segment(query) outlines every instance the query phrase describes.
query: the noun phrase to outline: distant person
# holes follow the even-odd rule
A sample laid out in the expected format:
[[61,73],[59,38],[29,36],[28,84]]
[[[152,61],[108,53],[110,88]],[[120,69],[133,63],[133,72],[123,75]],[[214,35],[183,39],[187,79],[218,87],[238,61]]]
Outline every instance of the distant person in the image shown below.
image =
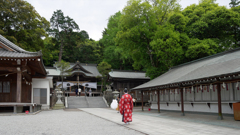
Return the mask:
[[127,89],[126,87],[124,90],[124,93],[126,94],[122,95],[122,96],[119,103],[119,107],[121,115],[123,115],[122,120],[125,124],[131,124],[128,122],[132,122],[132,117],[133,105],[133,101],[131,95],[128,94]]
[[119,102],[120,100],[118,96],[117,99],[118,107],[116,108],[117,112],[118,114],[119,112]]
[[89,96],[92,96],[92,92],[91,87],[89,91]]
[[81,94],[81,88],[78,88],[79,97]]
[[77,97],[78,95],[78,89],[76,87],[75,91]]

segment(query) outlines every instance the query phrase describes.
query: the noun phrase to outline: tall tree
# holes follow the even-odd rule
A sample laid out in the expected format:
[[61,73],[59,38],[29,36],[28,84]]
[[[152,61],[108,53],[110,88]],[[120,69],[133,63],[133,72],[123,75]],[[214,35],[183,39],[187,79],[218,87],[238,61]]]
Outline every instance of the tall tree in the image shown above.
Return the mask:
[[103,61],[105,61],[112,64],[112,68],[116,69],[125,70],[133,69],[131,63],[132,63],[132,59],[130,55],[124,52],[124,51],[121,46],[117,46],[116,41],[115,41],[117,33],[119,30],[119,23],[121,15],[121,14],[122,13],[118,12],[113,15],[109,17],[108,21],[107,28],[104,30],[102,39],[100,39],[99,43],[103,45],[104,49],[103,54]]
[[67,76],[71,74],[71,70],[69,69],[70,67],[70,63],[66,62],[62,60],[60,62],[56,62],[55,65],[55,67],[59,69],[61,77],[62,83],[62,92],[63,90],[63,80],[64,76]]
[[14,43],[25,49],[29,51],[38,51],[42,49],[44,47],[42,38],[46,36],[47,35],[45,31],[49,26],[49,22],[43,17],[40,16],[31,4],[23,0],[0,0],[0,33]]
[[239,0],[231,0],[231,2],[229,4],[230,7],[235,7],[239,6],[240,2]]
[[[108,74],[111,70],[111,65],[104,61],[103,61],[99,64],[98,64],[97,68],[99,72],[102,76],[102,85],[103,86],[105,86],[108,75]],[[103,87],[102,88],[102,92],[104,90]]]
[[49,34],[53,35],[61,44],[60,43],[59,55],[59,59],[58,61],[60,62],[62,58],[63,48],[64,50],[64,44],[68,44],[66,42],[68,36],[72,36],[71,35],[73,32],[73,30],[79,30],[79,26],[77,25],[75,21],[68,16],[65,17],[62,11],[60,10],[56,10],[58,11],[54,12],[50,20],[50,26],[51,26],[49,30]]
[[119,25],[120,30],[117,34],[116,40],[119,46],[120,46],[124,49],[125,53],[130,54],[134,62],[133,65],[134,69],[139,70],[143,69],[147,71],[147,75],[151,75],[148,73],[153,72],[157,73],[155,76],[159,75],[164,72],[156,72],[159,71],[160,64],[154,48],[151,46],[151,42],[152,42],[158,27],[162,27],[167,21],[170,15],[174,12],[180,11],[180,7],[176,0],[156,0],[152,1],[134,0],[129,0],[127,6],[123,9],[122,14],[120,21],[120,27]]

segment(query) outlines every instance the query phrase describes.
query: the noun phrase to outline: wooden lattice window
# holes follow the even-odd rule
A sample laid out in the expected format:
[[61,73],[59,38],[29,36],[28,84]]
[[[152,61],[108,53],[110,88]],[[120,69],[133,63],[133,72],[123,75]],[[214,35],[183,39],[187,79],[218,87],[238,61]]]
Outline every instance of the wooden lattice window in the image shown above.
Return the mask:
[[8,81],[4,82],[3,82],[2,86],[3,84],[2,88],[2,92],[5,93],[10,93],[10,82]]

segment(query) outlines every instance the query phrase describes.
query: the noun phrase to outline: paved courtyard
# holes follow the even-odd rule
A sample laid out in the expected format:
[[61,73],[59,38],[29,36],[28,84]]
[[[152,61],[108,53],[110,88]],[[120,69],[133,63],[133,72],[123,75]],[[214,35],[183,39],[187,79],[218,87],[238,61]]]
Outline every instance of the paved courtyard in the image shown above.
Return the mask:
[[177,112],[163,112],[159,113],[155,110],[149,111],[145,110],[143,113],[140,108],[134,109],[133,114],[133,121],[130,125],[126,125],[121,122],[121,115],[114,110],[110,109],[104,109],[98,108],[94,109],[88,108],[80,109],[94,115],[119,124],[135,130],[140,131],[146,134],[153,135],[240,135],[240,121],[235,121],[233,117],[224,116],[224,120],[217,120],[217,115],[191,114],[186,113],[186,116],[181,116],[181,113]]
[[76,109],[74,110],[67,110],[69,111],[60,110],[42,111],[35,115],[20,115],[0,116],[0,135],[144,135],[139,132],[117,124],[103,119],[92,115],[82,111]]
[[130,125],[126,125],[121,122],[121,115],[114,110],[107,108],[83,108],[79,109],[55,110],[45,111],[41,111],[40,113],[33,115],[20,114],[16,115],[2,116],[0,114],[0,134],[7,135],[53,135],[142,135],[146,134],[153,135],[239,135],[240,131],[240,121],[236,121],[231,117],[224,116],[224,120],[217,120],[217,115],[186,114],[186,116],[182,116],[177,112],[163,112],[159,113],[155,110],[147,111],[142,112],[140,108],[135,108],[133,114],[133,121]]

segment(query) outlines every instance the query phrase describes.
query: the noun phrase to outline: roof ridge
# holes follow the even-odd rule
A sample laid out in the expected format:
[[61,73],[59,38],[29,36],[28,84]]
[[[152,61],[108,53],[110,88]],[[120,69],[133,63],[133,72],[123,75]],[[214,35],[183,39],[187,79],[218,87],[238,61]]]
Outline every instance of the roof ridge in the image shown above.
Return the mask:
[[[147,73],[145,71],[141,71],[129,70],[124,70],[112,69],[112,71],[121,72],[126,72],[139,73]],[[111,72],[111,71],[110,70],[110,72]]]
[[36,54],[41,56],[42,54],[41,50],[37,52],[33,52],[27,51],[18,46],[10,41],[6,38],[0,34],[0,42],[4,43],[6,45],[10,48],[17,52],[24,53],[32,54]]

